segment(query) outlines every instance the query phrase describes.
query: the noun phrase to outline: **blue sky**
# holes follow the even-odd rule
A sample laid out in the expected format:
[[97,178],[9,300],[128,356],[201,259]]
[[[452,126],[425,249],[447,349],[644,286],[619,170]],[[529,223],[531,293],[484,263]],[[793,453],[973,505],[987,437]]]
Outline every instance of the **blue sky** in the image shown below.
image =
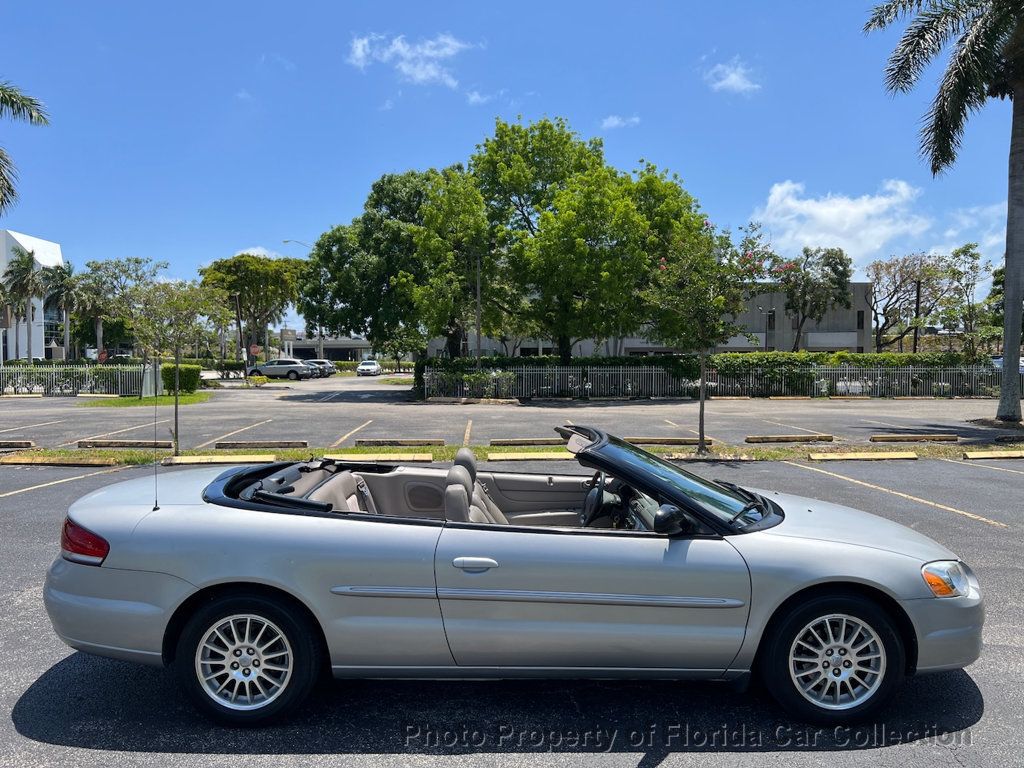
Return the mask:
[[918,156],[916,130],[933,92],[937,72],[929,71],[917,93],[894,98],[883,92],[882,69],[897,34],[861,34],[870,3],[797,0],[782,2],[519,2],[515,3],[193,2],[62,2],[6,4],[1,75],[46,102],[53,124],[45,128],[0,123],[0,141],[19,166],[21,201],[0,220],[0,226],[61,242],[66,257],[79,266],[91,259],[137,255],[170,261],[172,276],[193,277],[197,266],[248,248],[303,256],[302,247],[281,244],[287,238],[312,241],[324,230],[358,214],[369,185],[381,173],[461,162],[492,129],[494,118],[564,116],[580,134],[603,137],[608,161],[627,170],[642,157],[678,173],[716,223],[734,226],[759,218],[779,251],[788,254],[805,244],[844,246],[860,265],[878,256],[978,241],[989,258],[1002,259],[1010,105],[994,101],[971,120],[957,167],[935,180]]

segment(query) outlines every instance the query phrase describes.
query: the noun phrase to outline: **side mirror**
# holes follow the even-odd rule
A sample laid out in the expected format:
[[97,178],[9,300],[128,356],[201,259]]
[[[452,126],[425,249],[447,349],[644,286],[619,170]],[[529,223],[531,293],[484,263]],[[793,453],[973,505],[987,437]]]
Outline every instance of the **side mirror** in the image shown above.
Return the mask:
[[661,504],[654,517],[653,524],[653,532],[669,535],[674,535],[682,532],[681,522],[685,517],[684,513],[678,506],[670,504]]

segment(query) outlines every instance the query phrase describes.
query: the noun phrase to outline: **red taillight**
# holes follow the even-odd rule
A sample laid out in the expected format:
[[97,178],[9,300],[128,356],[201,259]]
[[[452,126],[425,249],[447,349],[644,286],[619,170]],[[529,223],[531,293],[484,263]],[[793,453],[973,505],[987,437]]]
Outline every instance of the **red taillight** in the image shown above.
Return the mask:
[[61,543],[62,555],[65,559],[79,563],[93,565],[100,565],[109,552],[109,543],[101,537],[76,523],[69,518],[65,518],[61,535]]

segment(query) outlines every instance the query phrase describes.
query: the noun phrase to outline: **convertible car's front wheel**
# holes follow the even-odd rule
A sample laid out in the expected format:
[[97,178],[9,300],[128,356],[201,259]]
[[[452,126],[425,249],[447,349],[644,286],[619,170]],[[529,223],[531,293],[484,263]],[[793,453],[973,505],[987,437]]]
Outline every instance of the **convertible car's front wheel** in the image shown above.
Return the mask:
[[306,698],[317,680],[321,654],[308,621],[271,599],[254,595],[249,597],[232,596],[216,599],[203,607],[189,620],[179,638],[174,666],[179,682],[196,707],[221,723],[232,725],[255,725],[286,715]]
[[876,713],[891,699],[904,675],[904,649],[898,633],[887,613],[868,599],[852,595],[814,598],[790,611],[774,629],[761,660],[761,676],[770,692],[782,706],[799,719],[831,725],[863,719]]

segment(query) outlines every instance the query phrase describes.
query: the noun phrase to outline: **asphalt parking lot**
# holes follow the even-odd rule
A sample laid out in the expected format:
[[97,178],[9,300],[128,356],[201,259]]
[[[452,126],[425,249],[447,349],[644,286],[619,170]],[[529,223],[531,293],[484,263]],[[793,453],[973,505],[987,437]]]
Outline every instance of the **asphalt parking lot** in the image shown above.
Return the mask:
[[[1023,704],[1024,646],[1021,637],[1024,582],[1021,553],[1023,466],[1007,461],[978,464],[921,459],[913,464],[836,462],[825,466],[796,462],[737,462],[702,466],[697,471],[749,485],[799,493],[860,507],[921,530],[954,550],[975,568],[987,596],[986,648],[980,660],[967,670],[912,679],[880,720],[852,729],[818,729],[785,720],[762,690],[739,693],[721,685],[637,682],[444,682],[366,681],[326,684],[292,722],[258,731],[220,729],[199,718],[182,698],[167,673],[69,651],[53,636],[40,599],[44,570],[56,554],[59,525],[68,503],[87,491],[152,470],[0,467],[0,518],[5,522],[0,547],[3,620],[0,624],[0,667],[4,671],[0,705],[8,715],[0,726],[0,765],[228,765],[421,765],[501,766],[526,764],[655,766],[688,765],[757,766],[786,765],[1019,766]],[[571,471],[564,462],[553,466],[537,462],[515,465],[524,471]]]
[[[410,401],[407,388],[382,384],[373,378],[334,377],[256,390],[217,390],[209,402],[184,407],[179,411],[182,448],[208,448],[220,440],[306,439],[314,447],[351,446],[359,438],[440,438],[451,444],[485,444],[493,438],[553,436],[552,428],[569,422],[596,426],[624,436],[694,436],[697,428],[697,402],[688,401],[647,401],[537,402],[519,405],[451,405]],[[1013,431],[971,423],[972,419],[992,418],[996,409],[994,400],[722,400],[707,402],[706,434],[726,443],[742,443],[747,434],[833,434],[838,443],[863,444],[872,434],[900,432],[957,433],[964,442],[983,442]],[[84,438],[156,439],[169,439],[173,415],[171,407],[149,408],[89,408],[76,398],[4,399],[0,401],[0,440],[31,439],[40,447],[71,447]]]

